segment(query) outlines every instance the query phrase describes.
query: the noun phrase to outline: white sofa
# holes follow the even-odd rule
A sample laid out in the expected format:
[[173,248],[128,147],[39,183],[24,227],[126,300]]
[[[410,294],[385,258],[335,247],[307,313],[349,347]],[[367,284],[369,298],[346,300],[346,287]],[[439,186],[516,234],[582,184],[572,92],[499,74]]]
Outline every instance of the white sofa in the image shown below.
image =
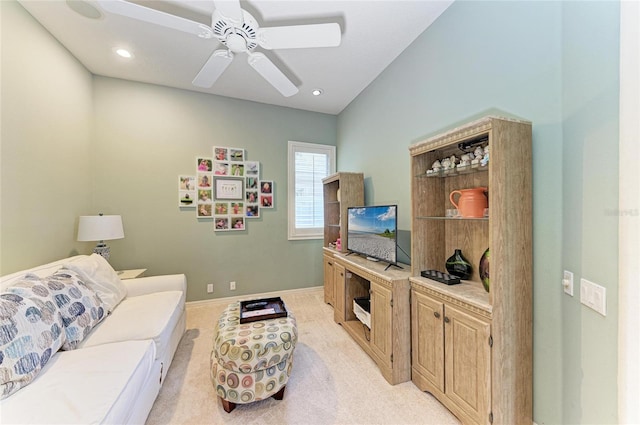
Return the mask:
[[[186,277],[181,274],[149,277],[117,281],[126,294],[102,321],[92,328],[75,349],[60,350],[53,354],[32,381],[0,401],[0,422],[4,424],[143,424],[148,416],[169,368],[178,344],[185,330]],[[76,256],[5,276],[0,279],[0,291],[6,294],[28,275],[44,278],[59,270],[89,261],[93,256]],[[102,274],[96,273],[98,281]],[[106,273],[115,273],[112,268]]]

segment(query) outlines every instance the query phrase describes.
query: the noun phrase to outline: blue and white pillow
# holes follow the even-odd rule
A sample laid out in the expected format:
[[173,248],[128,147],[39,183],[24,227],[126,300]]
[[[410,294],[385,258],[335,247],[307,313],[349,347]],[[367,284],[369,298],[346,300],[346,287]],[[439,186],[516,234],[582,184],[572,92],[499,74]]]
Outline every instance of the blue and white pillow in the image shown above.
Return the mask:
[[20,281],[0,295],[0,399],[4,399],[30,383],[64,343],[66,336],[60,312],[50,296],[48,289],[37,280],[28,279]]
[[76,272],[70,270],[62,269],[53,274],[40,279],[50,292],[61,314],[66,335],[66,339],[62,346],[62,350],[71,350],[77,348],[78,344],[84,340],[94,327],[106,317],[107,311],[103,302],[98,294],[86,285]]

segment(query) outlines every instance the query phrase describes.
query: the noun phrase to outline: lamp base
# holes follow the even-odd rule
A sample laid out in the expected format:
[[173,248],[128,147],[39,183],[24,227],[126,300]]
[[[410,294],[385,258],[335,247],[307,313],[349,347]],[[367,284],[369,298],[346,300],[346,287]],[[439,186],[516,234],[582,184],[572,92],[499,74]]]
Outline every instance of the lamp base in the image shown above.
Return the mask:
[[93,253],[99,254],[100,255],[107,260],[109,260],[110,254],[110,247],[108,247],[105,243],[101,241],[101,242],[97,244],[95,248],[93,249]]

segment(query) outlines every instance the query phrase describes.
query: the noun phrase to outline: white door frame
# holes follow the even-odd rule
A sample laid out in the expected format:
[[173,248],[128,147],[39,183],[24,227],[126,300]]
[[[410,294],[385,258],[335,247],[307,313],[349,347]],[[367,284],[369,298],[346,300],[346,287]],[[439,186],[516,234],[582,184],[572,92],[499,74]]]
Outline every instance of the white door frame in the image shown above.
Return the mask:
[[640,244],[640,78],[640,3],[636,1],[623,1],[620,4],[620,127],[619,154],[619,307],[618,340],[618,422],[622,424],[640,424]]

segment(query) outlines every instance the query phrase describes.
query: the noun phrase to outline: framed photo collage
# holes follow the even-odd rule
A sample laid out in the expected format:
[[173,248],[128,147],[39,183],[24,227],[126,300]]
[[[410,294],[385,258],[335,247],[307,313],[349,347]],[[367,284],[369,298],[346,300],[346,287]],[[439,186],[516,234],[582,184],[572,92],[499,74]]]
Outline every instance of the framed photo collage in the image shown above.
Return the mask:
[[198,156],[195,160],[196,175],[178,175],[178,198],[179,208],[196,208],[196,216],[200,219],[213,219],[215,231],[237,231],[246,229],[246,219],[259,218],[261,209],[266,208],[274,208],[274,181],[260,179],[260,163],[256,161],[246,161],[246,150],[239,148],[213,146],[213,157]]

